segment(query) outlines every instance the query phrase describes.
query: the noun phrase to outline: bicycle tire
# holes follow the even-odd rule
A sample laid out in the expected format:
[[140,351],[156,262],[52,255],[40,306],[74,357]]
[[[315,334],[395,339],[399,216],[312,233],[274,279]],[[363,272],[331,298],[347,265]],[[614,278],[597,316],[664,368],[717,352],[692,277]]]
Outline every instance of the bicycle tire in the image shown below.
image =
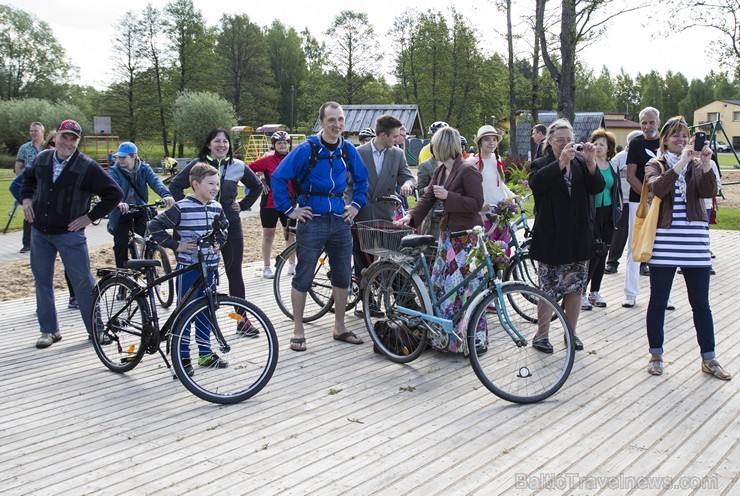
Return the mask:
[[[146,258],[160,261],[161,267],[155,267],[154,270],[157,278],[170,274],[172,270],[171,264],[168,251],[163,246],[155,246],[150,249],[150,253],[147,254]],[[172,304],[174,300],[175,290],[175,283],[174,279],[170,279],[159,285],[156,285],[154,289],[156,297],[162,308],[169,308]]]
[[[333,305],[333,298],[331,294],[331,283],[327,285],[328,277],[323,265],[327,263],[324,251],[317,262],[317,267],[314,272],[314,280],[308,292],[302,321],[305,323],[315,321],[327,313]],[[291,256],[295,254],[297,247],[295,242],[284,250],[277,258],[275,272],[275,276],[273,280],[273,291],[276,302],[282,313],[291,320],[293,319],[291,295],[293,275],[288,274],[289,262]]]
[[[171,351],[172,364],[177,377],[189,391],[203,400],[220,404],[234,404],[252,397],[265,387],[273,375],[278,359],[278,340],[273,325],[265,314],[253,304],[241,298],[216,294],[214,298],[216,305],[215,319],[226,343],[221,343],[211,330],[211,320],[207,297],[201,297],[188,306],[173,329]],[[248,335],[241,335],[238,330],[238,325],[244,318],[257,331]],[[193,373],[188,376],[187,363],[191,356]],[[191,329],[195,325],[195,339],[191,339]],[[209,356],[216,357],[208,364]],[[218,366],[227,363],[226,367]],[[199,334],[198,326],[202,326]]]
[[[506,283],[501,285],[502,299],[494,290],[479,302],[472,311],[467,330],[467,340],[470,361],[476,375],[483,385],[500,398],[517,403],[534,403],[544,400],[558,391],[568,378],[575,359],[575,348],[573,331],[564,312],[556,302],[541,290],[521,283]],[[507,304],[512,298],[525,299],[534,297],[556,316],[550,323],[549,334],[554,351],[550,354],[539,351],[531,345],[538,328],[537,323],[523,317],[517,312],[510,312]],[[500,324],[504,314],[508,315],[508,322],[526,341],[518,343]],[[487,337],[480,336],[480,319],[485,319],[487,327]]]
[[[539,288],[538,272],[537,263],[530,255],[528,251],[522,251],[518,254],[513,255],[504,272],[503,279],[504,282],[518,282]],[[537,309],[538,299],[533,295],[528,295],[530,299],[521,300],[510,297],[510,305],[519,315],[533,323],[537,323]],[[553,319],[556,318],[553,314]]]
[[375,349],[392,361],[398,363],[408,363],[419,357],[426,347],[427,339],[427,329],[422,324],[419,318],[415,326],[407,316],[399,314],[393,309],[398,305],[409,308],[416,308],[425,313],[431,313],[431,309],[427,308],[423,295],[425,290],[417,283],[418,277],[412,275],[404,268],[390,261],[375,263],[368,268],[363,278],[362,287],[364,320]]
[[[94,289],[92,312],[92,338],[93,346],[98,357],[105,366],[115,372],[122,373],[132,370],[141,361],[146,350],[148,313],[149,308],[145,298],[138,298],[130,302],[126,301],[126,295],[131,291],[138,288],[138,284],[133,280],[127,277],[118,275],[102,280]],[[114,318],[116,314],[126,306],[130,307]]]

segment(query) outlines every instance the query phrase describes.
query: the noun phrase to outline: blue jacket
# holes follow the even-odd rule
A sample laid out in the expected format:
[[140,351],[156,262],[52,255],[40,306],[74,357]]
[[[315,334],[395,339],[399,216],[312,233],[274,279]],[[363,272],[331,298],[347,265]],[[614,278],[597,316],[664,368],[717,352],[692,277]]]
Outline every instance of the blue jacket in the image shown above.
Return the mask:
[[[329,214],[342,217],[346,203],[342,196],[347,186],[347,173],[351,174],[354,184],[351,203],[359,210],[366,204],[368,184],[367,180],[368,172],[365,164],[353,145],[340,138],[337,148],[331,152],[321,144],[320,135],[312,135],[291,151],[279,165],[271,177],[271,183],[275,208],[288,216],[294,209],[288,191],[288,184],[290,180],[302,181],[299,185],[302,192],[298,200],[298,207],[311,206],[314,215]],[[318,146],[318,160],[308,176],[303,179],[308,169],[311,152],[310,141]],[[346,145],[347,163],[342,158],[342,150]],[[304,194],[308,192],[324,193],[324,196]]]
[[[171,196],[170,192],[167,188],[148,164],[140,159],[136,159],[138,160],[137,166],[139,167],[134,179],[135,189],[138,193],[136,203],[143,204],[148,203],[148,185],[162,198]],[[108,170],[110,175],[123,191],[123,199],[128,198],[131,188],[131,183],[124,177],[130,173],[126,173],[118,162]],[[107,229],[113,235],[121,216],[121,211],[117,207],[109,213],[109,219]],[[139,195],[144,195],[143,199]]]
[[20,204],[22,204],[21,190],[23,183],[23,174],[21,173],[16,176],[11,183],[9,187],[10,192],[16,201]]

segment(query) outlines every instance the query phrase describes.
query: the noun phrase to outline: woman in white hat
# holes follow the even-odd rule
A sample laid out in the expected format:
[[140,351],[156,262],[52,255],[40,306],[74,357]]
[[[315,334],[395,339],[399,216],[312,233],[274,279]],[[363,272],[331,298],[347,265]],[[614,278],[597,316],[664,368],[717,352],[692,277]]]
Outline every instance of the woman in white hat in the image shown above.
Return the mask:
[[[474,164],[482,174],[483,184],[484,203],[481,212],[481,216],[487,231],[492,226],[483,213],[488,211],[492,205],[497,205],[502,201],[517,197],[507,186],[505,180],[504,164],[501,162],[498,147],[499,143],[503,136],[503,131],[497,131],[492,125],[485,125],[479,128],[474,141],[478,149],[478,154],[470,156],[467,161]],[[509,233],[499,233],[505,235]]]

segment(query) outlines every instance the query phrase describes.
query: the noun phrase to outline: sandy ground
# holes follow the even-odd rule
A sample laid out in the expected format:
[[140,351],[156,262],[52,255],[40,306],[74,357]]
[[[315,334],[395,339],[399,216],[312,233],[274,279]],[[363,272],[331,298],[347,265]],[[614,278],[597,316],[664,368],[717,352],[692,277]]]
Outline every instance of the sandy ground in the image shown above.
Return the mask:
[[[29,259],[22,261],[0,264],[0,270],[5,283],[0,286],[0,302],[34,295],[34,282],[30,267]],[[261,252],[262,230],[258,217],[251,217],[242,221],[245,241],[244,263],[255,262],[261,260]],[[96,247],[91,250],[91,264],[93,268],[115,266],[112,250],[112,240],[110,245]],[[722,208],[740,208],[740,184],[724,185],[723,190],[726,199],[718,198],[720,213]],[[58,259],[54,282],[55,290],[67,290],[63,275],[61,263]],[[740,170],[728,170],[723,172],[723,183],[740,182]],[[278,229],[272,252],[272,261],[283,249],[285,245]]]
[[[0,286],[0,301],[6,301],[35,295],[34,281],[30,266],[30,259],[20,261],[0,264],[0,272],[4,281]],[[255,262],[262,260],[261,250],[262,232],[259,217],[250,217],[242,220],[245,244],[244,263]],[[93,247],[90,252],[91,266],[94,270],[101,267],[114,267],[112,236],[110,245]],[[56,265],[54,283],[55,290],[67,291],[61,261],[58,257]],[[276,239],[273,244],[272,261],[273,267],[275,258],[285,247],[280,228],[276,233]],[[174,256],[172,260],[174,265]]]

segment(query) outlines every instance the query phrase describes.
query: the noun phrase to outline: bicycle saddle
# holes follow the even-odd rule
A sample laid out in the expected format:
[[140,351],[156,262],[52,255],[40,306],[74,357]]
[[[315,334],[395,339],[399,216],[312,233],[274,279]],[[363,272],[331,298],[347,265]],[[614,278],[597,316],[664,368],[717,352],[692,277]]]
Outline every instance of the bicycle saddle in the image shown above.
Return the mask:
[[159,260],[141,259],[136,259],[134,260],[129,260],[125,263],[125,267],[130,269],[139,270],[150,267],[158,267],[161,265]]
[[430,235],[423,235],[409,234],[411,235],[404,236],[401,241],[401,247],[408,248],[415,248],[428,246],[432,245],[436,241],[434,236]]

